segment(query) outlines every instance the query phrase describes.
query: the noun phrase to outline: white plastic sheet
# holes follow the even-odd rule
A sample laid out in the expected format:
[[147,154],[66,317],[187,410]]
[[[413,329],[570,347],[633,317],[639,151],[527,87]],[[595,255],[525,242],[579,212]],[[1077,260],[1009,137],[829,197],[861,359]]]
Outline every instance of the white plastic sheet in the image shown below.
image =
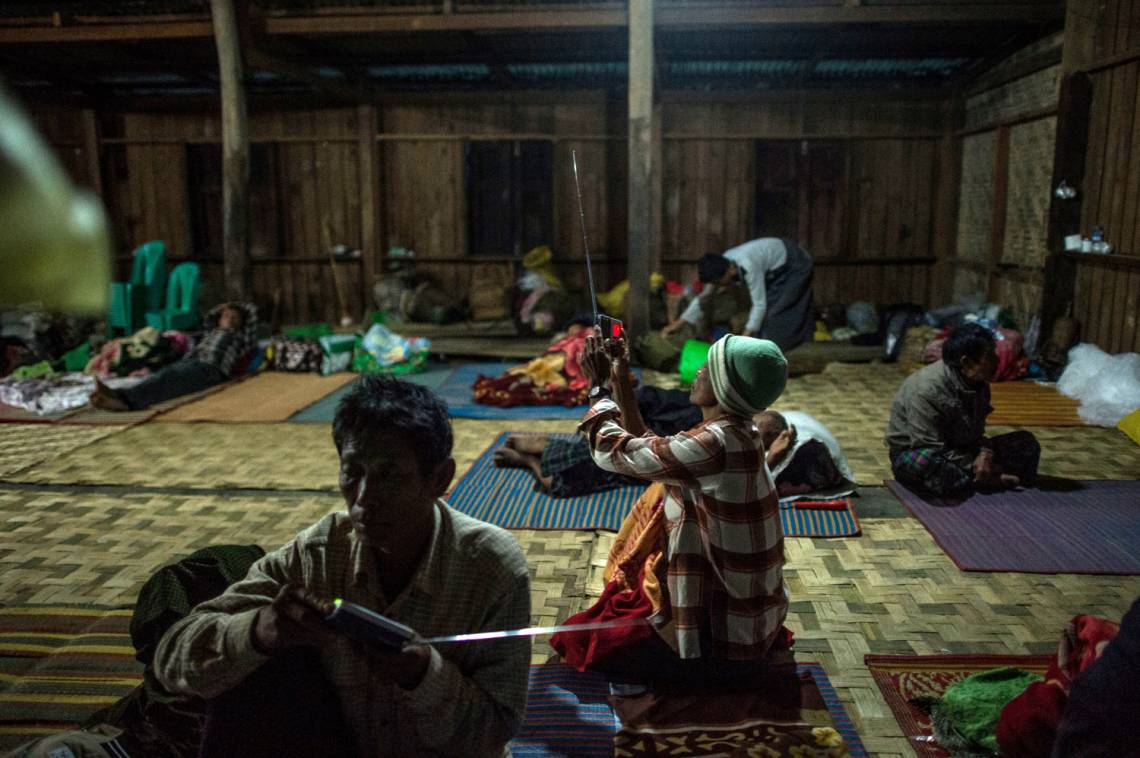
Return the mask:
[[1100,426],[1113,427],[1125,416],[1140,407],[1140,354],[1132,353],[1110,355],[1094,345],[1082,343],[1070,349],[1067,366],[1057,384],[1058,390],[1065,395],[1081,401],[1079,416],[1088,423]]

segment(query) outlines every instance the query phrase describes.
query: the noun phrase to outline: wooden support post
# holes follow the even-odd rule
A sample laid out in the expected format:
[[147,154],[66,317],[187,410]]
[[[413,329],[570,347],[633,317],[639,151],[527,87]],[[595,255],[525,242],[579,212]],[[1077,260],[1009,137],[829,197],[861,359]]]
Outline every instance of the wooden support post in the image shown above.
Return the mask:
[[999,298],[999,284],[998,267],[1002,258],[1007,210],[1009,162],[1009,138],[1010,128],[1004,125],[998,128],[996,138],[993,213],[991,230],[989,262],[987,268],[987,296],[990,302],[997,302]]
[[628,191],[628,278],[631,286],[626,317],[628,331],[634,338],[649,331],[649,270],[652,227],[651,207],[653,162],[653,67],[654,63],[653,0],[629,0],[628,158],[629,162]]
[[377,138],[378,128],[377,107],[370,105],[361,105],[357,107],[358,125],[359,194],[361,218],[362,290],[364,317],[372,310],[373,297],[372,292],[380,262],[379,227],[379,189],[378,185],[379,165]]
[[1092,96],[1092,83],[1087,74],[1071,74],[1062,79],[1059,97],[1052,179],[1050,189],[1055,190],[1062,180],[1077,190],[1076,198],[1062,199],[1052,196],[1049,210],[1047,243],[1048,255],[1046,260],[1040,313],[1041,327],[1039,345],[1046,345],[1057,320],[1068,313],[1074,301],[1078,262],[1063,255],[1065,236],[1080,233],[1082,206],[1085,190],[1083,183],[1089,136],[1089,124]]
[[663,127],[661,103],[656,103],[653,108],[652,141],[651,164],[650,168],[651,184],[650,208],[651,230],[649,253],[649,272],[662,271],[662,255],[664,230],[663,205],[664,199],[663,176],[664,159],[662,133]]
[[83,140],[84,157],[87,165],[87,175],[90,188],[95,194],[101,197],[103,193],[101,166],[101,156],[99,131],[97,114],[91,109],[83,109],[82,114]]
[[960,114],[959,101],[951,98],[944,106],[946,133],[938,142],[937,178],[934,217],[933,254],[937,261],[929,267],[927,307],[938,307],[952,301],[954,288],[953,260],[957,253],[957,228],[961,175],[961,139],[955,135]]
[[223,226],[224,280],[227,299],[248,300],[252,295],[252,269],[248,247],[249,145],[243,62],[235,0],[211,0],[211,14],[219,65],[223,142]]

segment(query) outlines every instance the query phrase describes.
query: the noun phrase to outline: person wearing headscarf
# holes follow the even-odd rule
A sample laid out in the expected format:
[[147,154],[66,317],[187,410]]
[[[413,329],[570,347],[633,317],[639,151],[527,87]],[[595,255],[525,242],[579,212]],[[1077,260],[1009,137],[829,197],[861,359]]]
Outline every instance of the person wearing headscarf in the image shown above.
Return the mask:
[[[728,335],[713,344],[707,365],[697,372],[689,398],[701,411],[702,420],[689,430],[665,437],[646,432],[629,384],[625,340],[607,340],[604,348],[592,337],[582,364],[593,382],[592,405],[578,428],[588,437],[594,462],[603,469],[652,483],[618,535],[622,544],[661,542],[644,562],[612,558],[628,568],[629,590],[609,585],[599,604],[616,603],[609,611],[597,605],[583,614],[621,617],[630,603],[645,608],[655,633],[642,633],[636,644],[618,646],[605,655],[606,644],[593,644],[569,633],[554,636],[552,644],[572,666],[597,668],[618,681],[715,685],[755,675],[790,645],[790,634],[783,626],[788,605],[783,580],[784,551],[776,488],[765,464],[761,434],[751,417],[770,406],[784,390],[788,363],[778,346],[771,341]],[[644,566],[644,576],[632,576]]]
[[[715,311],[708,301],[720,297],[725,299],[729,284],[743,282],[751,299],[750,306],[738,309],[747,314],[739,334],[772,340],[785,352],[812,338],[815,325],[812,301],[813,264],[810,255],[794,241],[771,237],[753,240],[718,254],[704,255],[698,263],[698,275],[701,282],[707,285],[701,296],[694,299],[678,318],[661,331],[666,336],[688,324],[697,326],[703,315]],[[725,307],[733,310],[733,303],[727,302]]]
[[208,313],[204,321],[207,330],[187,356],[163,368],[133,387],[114,390],[98,381],[90,402],[95,406],[110,411],[139,410],[222,383],[232,377],[241,360],[256,347],[257,319],[256,307],[252,304],[235,302],[218,305]]

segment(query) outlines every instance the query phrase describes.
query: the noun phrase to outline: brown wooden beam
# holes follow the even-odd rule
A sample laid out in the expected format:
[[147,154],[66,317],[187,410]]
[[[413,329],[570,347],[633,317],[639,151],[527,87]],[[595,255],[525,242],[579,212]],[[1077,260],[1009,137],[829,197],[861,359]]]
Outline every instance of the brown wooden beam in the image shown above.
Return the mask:
[[[913,25],[978,24],[1044,24],[1061,22],[1064,8],[1054,3],[1028,3],[993,5],[940,3],[928,5],[830,6],[786,7],[702,4],[698,7],[668,4],[654,11],[657,28],[703,29],[784,26],[813,26],[861,24]],[[274,34],[317,35],[344,35],[395,32],[469,31],[553,29],[562,30],[599,30],[627,27],[629,22],[626,11],[618,9],[548,10],[485,12],[478,11],[427,15],[369,14],[278,16],[267,19],[268,30]]]
[[237,12],[233,0],[210,0],[219,66],[223,143],[223,250],[225,262],[224,278],[226,295],[230,300],[248,300],[252,294],[252,269],[248,244],[249,230],[249,141],[242,54]]
[[0,25],[0,44],[11,44],[126,41],[165,39],[183,39],[208,38],[212,36],[212,26],[209,20],[193,21],[130,23],[110,21],[103,23],[32,26],[16,26]]
[[653,232],[652,209],[654,163],[653,159],[654,11],[653,0],[629,0],[628,165],[628,262],[627,277],[631,285],[625,315],[626,325],[631,337],[635,338],[650,331],[649,310],[650,248]]
[[95,111],[91,109],[84,109],[81,113],[81,118],[83,130],[83,147],[84,155],[87,166],[88,180],[91,190],[99,196],[103,196],[103,188],[101,166],[101,155],[98,117]]
[[[786,7],[702,4],[698,7],[675,4],[664,5],[655,12],[655,26],[668,29],[713,29],[876,24],[934,26],[950,24],[1009,25],[1043,25],[1061,22],[1064,13],[1059,3],[1022,3],[982,5],[952,3]],[[626,10],[605,8],[516,11],[462,11],[449,13],[331,12],[296,15],[273,15],[266,18],[266,30],[273,35],[345,35],[455,31],[562,30],[602,30],[628,27],[628,15]],[[211,21],[204,19],[153,20],[142,17],[126,22],[111,17],[54,25],[49,21],[41,25],[0,25],[0,44],[209,38],[212,33]]]
[[381,258],[379,224],[380,218],[379,147],[375,136],[378,130],[378,116],[376,106],[362,105],[357,110],[359,185],[359,195],[361,218],[362,294],[365,312],[361,323],[367,323],[367,315],[373,302],[373,290]]
[[970,82],[965,91],[967,97],[996,88],[1062,63],[1062,47],[1058,45],[1038,52],[1008,65],[1000,64],[982,72]]

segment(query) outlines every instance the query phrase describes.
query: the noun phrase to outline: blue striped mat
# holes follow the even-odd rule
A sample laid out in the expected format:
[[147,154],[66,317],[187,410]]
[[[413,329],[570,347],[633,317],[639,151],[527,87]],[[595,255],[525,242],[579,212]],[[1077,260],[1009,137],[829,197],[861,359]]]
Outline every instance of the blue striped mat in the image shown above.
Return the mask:
[[[510,744],[512,755],[525,758],[552,758],[556,756],[606,757],[614,755],[613,738],[621,726],[616,714],[608,702],[608,686],[602,675],[594,672],[579,672],[561,663],[531,665],[527,708],[521,732]],[[837,732],[842,736],[852,758],[865,758],[867,753],[855,728],[827,675],[819,663],[807,662],[796,666],[801,677],[810,676],[818,688]]]
[[[470,516],[508,529],[617,530],[644,488],[640,486],[624,487],[590,495],[571,498],[554,498],[537,489],[531,475],[524,469],[495,467],[492,455],[510,433],[506,432],[499,435],[459,481],[447,500],[449,505]],[[793,500],[781,501],[781,520],[787,537],[837,537],[859,535],[860,527],[849,501],[844,510],[796,509]],[[574,435],[558,435],[569,439]]]

